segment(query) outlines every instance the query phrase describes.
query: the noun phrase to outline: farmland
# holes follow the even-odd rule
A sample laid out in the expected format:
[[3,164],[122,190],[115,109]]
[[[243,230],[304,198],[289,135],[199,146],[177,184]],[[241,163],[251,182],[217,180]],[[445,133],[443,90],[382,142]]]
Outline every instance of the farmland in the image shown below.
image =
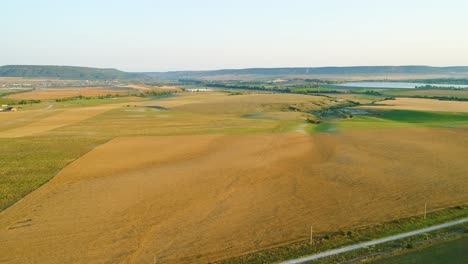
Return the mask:
[[[53,260],[58,263],[101,262],[160,263],[186,263],[219,261],[307,239],[310,225],[320,234],[372,225],[420,214],[426,201],[431,211],[468,203],[465,158],[468,142],[468,110],[464,102],[440,101],[416,99],[396,99],[358,107],[370,112],[350,118],[319,120],[315,113],[323,109],[348,107],[356,95],[344,96],[266,93],[246,91],[236,93],[223,91],[191,93],[167,87],[177,93],[170,96],[140,97],[124,96],[85,100],[55,101],[55,96],[42,98],[40,103],[22,106],[17,113],[0,113],[1,164],[7,164],[1,168],[0,215],[0,261],[7,263]],[[13,95],[35,99],[42,94],[21,93]],[[364,103],[371,103],[375,98],[369,95],[359,95]],[[131,88],[143,90],[151,86],[136,84]]]
[[[9,210],[0,224],[9,230],[8,235],[20,240],[24,233],[32,248],[15,249],[14,244],[4,246],[7,251],[16,250],[18,256],[38,256],[38,252],[49,251],[58,261],[78,261],[74,256],[59,254],[70,251],[57,239],[35,241],[34,234],[46,233],[54,238],[59,234],[66,234],[71,248],[89,240],[113,246],[101,250],[89,244],[93,251],[84,248],[82,252],[76,252],[81,260],[97,258],[110,259],[114,262],[129,260],[143,262],[151,260],[154,254],[164,262],[175,262],[211,261],[303,238],[309,223],[313,222],[318,232],[341,230],[353,226],[366,225],[421,212],[420,200],[428,200],[434,209],[466,202],[466,182],[463,176],[467,173],[462,156],[466,142],[465,130],[406,130],[397,132],[380,133],[380,138],[362,148],[353,147],[363,144],[372,133],[355,132],[335,137],[324,135],[309,136],[304,134],[223,136],[215,135],[152,137],[126,137],[113,140],[97,148],[71,164],[49,183]],[[444,138],[432,147],[436,152],[450,146],[452,151],[446,158],[424,154],[425,142],[434,138]],[[24,216],[32,221],[30,227],[16,228],[15,221]],[[33,204],[42,205],[32,213],[28,207]],[[372,168],[362,167],[368,162],[379,165]],[[393,163],[396,157],[406,162]],[[410,164],[420,164],[412,170]],[[80,222],[80,228],[76,228],[74,222]]]
[[87,97],[91,97],[111,95],[127,95],[133,92],[131,89],[114,89],[93,87],[93,88],[88,87],[86,88],[72,88],[50,89],[39,89],[29,92],[13,94],[13,95],[6,97],[8,98],[18,100],[28,100],[35,99],[39,100],[58,99],[74,97],[82,96]]
[[398,98],[394,100],[388,100],[379,102],[371,108],[390,109],[414,110],[425,111],[460,112],[468,112],[468,102],[450,101],[444,101],[431,99],[409,98]]
[[0,264],[197,264],[400,263],[467,262],[468,208],[468,38],[466,33],[468,1],[259,1],[37,1],[3,1],[0,18],[2,28],[0,76]]

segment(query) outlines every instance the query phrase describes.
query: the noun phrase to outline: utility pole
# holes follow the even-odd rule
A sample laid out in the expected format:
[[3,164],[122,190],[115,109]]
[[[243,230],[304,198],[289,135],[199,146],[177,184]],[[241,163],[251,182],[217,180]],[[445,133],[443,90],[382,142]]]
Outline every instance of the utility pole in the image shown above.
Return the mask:
[[424,219],[426,219],[427,211],[427,202],[425,203],[424,214]]
[[313,228],[311,224],[310,231],[310,244],[313,244]]

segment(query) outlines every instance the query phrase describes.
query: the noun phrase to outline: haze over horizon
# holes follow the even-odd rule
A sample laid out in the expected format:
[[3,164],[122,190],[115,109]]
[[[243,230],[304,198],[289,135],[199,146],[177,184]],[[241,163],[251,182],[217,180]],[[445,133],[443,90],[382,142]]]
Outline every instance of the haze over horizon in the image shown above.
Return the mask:
[[0,23],[11,26],[1,28],[3,37],[0,43],[0,65],[22,64],[35,65],[61,65],[114,68],[126,71],[158,71],[290,67],[410,65],[449,66],[468,65],[468,38],[466,33],[468,2],[460,0],[438,1],[378,1],[362,0],[350,2],[342,0],[320,1],[293,0],[286,3],[279,1],[248,1],[244,0],[228,3],[210,0],[196,1],[149,1],[145,0],[129,1],[94,1],[88,0],[77,2],[48,0],[39,2],[28,0],[3,3]]

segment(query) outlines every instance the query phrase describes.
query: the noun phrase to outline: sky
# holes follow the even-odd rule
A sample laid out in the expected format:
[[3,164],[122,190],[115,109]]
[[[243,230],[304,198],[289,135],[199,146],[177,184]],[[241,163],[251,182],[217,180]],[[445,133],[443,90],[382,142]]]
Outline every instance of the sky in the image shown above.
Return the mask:
[[18,0],[12,1],[0,0],[0,65],[19,64],[52,65],[65,65],[113,68],[130,71],[208,70],[213,69],[263,67],[304,67],[382,65],[417,65],[450,66],[468,65],[468,0],[330,0],[192,0],[126,0]]

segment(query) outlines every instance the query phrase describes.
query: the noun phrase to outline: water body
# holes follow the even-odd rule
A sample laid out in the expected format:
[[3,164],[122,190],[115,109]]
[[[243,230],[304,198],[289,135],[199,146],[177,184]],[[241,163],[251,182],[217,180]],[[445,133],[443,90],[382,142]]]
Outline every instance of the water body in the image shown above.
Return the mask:
[[343,87],[362,88],[384,88],[407,89],[413,89],[417,87],[422,86],[430,85],[436,87],[445,87],[464,88],[468,88],[468,85],[443,84],[434,84],[422,83],[400,82],[347,82],[349,83],[338,84],[337,86]]

